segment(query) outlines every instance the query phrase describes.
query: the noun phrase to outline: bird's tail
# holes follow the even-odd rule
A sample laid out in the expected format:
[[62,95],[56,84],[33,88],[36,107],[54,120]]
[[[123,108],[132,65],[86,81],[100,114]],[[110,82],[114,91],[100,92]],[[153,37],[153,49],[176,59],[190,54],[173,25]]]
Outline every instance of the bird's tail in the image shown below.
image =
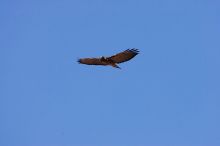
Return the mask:
[[116,68],[121,69],[117,64],[111,64],[112,67]]

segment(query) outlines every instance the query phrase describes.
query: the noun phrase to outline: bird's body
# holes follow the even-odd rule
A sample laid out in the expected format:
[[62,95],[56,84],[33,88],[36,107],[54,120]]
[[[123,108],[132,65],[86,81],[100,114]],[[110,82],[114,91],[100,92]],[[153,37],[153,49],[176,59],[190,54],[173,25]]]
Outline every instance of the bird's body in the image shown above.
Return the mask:
[[118,67],[117,65],[111,58],[107,57],[107,58],[103,56],[100,58],[100,61],[106,64],[107,65],[109,65],[113,67],[118,68],[120,69],[119,65]]
[[125,62],[131,59],[136,56],[139,52],[138,49],[132,48],[134,49],[128,49],[122,52],[112,56],[108,57],[104,57],[104,56],[97,58],[82,58],[78,60],[79,63],[89,65],[100,65],[107,66],[107,65],[117,68],[121,69],[120,68],[117,64]]

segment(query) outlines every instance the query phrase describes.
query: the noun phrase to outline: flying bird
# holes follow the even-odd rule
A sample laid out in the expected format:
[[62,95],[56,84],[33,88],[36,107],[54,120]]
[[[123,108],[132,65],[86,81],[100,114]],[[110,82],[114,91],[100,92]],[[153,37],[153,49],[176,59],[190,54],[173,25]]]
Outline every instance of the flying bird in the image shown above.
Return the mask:
[[106,57],[102,56],[98,58],[84,58],[78,59],[78,62],[81,64],[92,65],[96,65],[111,66],[115,68],[117,68],[122,69],[116,64],[122,63],[128,61],[136,56],[139,52],[139,50],[134,48],[132,49],[128,49],[124,51],[109,57]]

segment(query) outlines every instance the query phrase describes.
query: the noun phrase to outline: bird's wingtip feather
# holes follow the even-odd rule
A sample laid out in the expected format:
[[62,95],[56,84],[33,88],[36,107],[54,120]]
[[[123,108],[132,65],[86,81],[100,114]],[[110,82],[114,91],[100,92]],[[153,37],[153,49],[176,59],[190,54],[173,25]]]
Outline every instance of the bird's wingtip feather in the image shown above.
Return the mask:
[[77,59],[77,62],[80,63],[81,63],[81,59]]
[[130,49],[128,50],[130,51],[137,54],[140,52],[139,49],[135,48]]

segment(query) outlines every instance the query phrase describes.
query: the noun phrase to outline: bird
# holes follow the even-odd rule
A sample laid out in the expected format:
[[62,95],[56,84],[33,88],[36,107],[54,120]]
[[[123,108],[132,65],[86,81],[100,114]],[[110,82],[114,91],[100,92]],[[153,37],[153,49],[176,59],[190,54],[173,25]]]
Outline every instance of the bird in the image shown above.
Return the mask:
[[139,54],[139,50],[135,48],[131,48],[133,49],[127,49],[121,52],[116,54],[109,57],[105,57],[103,56],[95,58],[81,58],[77,60],[79,64],[94,65],[111,66],[115,68],[122,69],[117,65],[120,63],[122,63],[130,60],[135,57],[135,56]]

